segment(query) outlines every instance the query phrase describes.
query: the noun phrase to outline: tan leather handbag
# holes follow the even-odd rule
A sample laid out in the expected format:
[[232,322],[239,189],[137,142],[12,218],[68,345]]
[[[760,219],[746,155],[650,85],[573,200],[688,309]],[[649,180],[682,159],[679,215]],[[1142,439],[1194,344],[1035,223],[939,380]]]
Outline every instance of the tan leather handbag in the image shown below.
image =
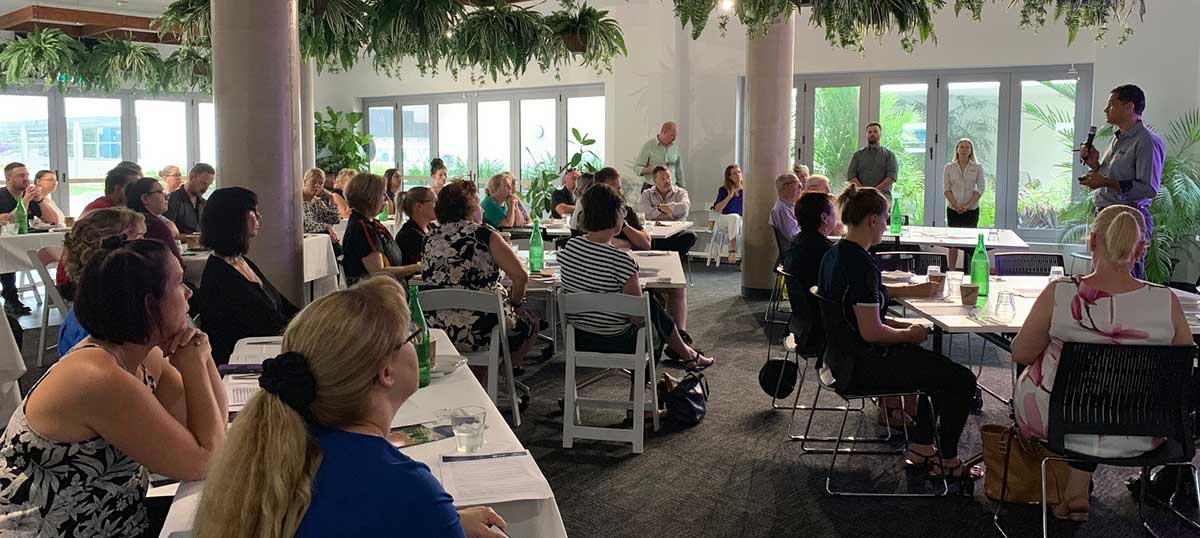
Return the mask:
[[[1001,500],[1002,484],[1005,472],[1005,461],[1007,457],[1007,489],[1004,495],[1004,502],[1035,504],[1041,502],[1041,463],[1043,458],[1056,456],[1036,441],[1022,439],[1015,426],[1007,427],[995,423],[981,426],[981,435],[985,468],[985,493],[991,500]],[[1063,495],[1067,481],[1068,465],[1060,460],[1047,463],[1047,502],[1051,505],[1058,504]]]

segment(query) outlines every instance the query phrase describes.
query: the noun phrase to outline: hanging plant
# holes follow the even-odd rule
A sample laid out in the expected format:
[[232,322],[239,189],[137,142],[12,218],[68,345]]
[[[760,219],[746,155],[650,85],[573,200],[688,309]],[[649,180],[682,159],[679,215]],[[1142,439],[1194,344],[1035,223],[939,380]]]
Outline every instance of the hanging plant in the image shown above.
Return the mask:
[[370,39],[367,45],[368,53],[372,55],[376,71],[397,77],[402,72],[404,60],[412,57],[422,75],[436,73],[449,54],[450,42],[456,26],[466,13],[463,5],[456,0],[377,0],[374,6],[374,13],[370,22]]
[[[863,50],[863,42],[868,35],[882,36],[890,32],[897,32],[901,37],[901,45],[906,52],[911,52],[917,42],[924,42],[932,37],[936,41],[933,30],[932,17],[935,11],[944,5],[944,0],[813,0],[809,22],[815,27],[824,27],[827,42],[845,48]],[[757,0],[753,3],[775,3],[783,0]],[[765,31],[770,21],[755,27]],[[738,5],[738,15],[742,16],[743,3]]]
[[208,52],[204,49],[193,47],[181,47],[171,54],[164,63],[162,87],[169,91],[199,91],[205,93],[212,93],[212,77],[211,60]]
[[455,29],[448,62],[453,71],[478,69],[489,75],[494,83],[502,75],[507,79],[522,75],[528,64],[534,61],[538,52],[544,49],[549,30],[542,15],[535,11],[506,4],[503,0],[497,0],[493,7],[478,9],[467,14]]
[[318,70],[325,68],[348,70],[357,62],[368,33],[368,14],[370,7],[366,0],[310,0],[300,2],[299,28],[301,53],[304,57],[315,59]]
[[619,55],[625,56],[627,52],[623,34],[617,21],[607,17],[609,11],[600,11],[585,3],[577,7],[573,0],[564,0],[562,4],[564,9],[556,11],[545,18],[545,23],[556,38],[547,40],[548,57],[542,58],[542,65],[558,65],[569,62],[571,58],[570,53],[577,54],[581,64],[598,70],[611,70],[611,59]]
[[160,16],[155,20],[154,24],[158,29],[159,35],[163,37],[177,37],[182,45],[210,47],[211,25],[211,5],[210,0],[176,0],[169,4]]
[[83,74],[88,88],[110,93],[121,89],[123,83],[153,93],[159,93],[163,83],[163,60],[156,49],[146,44],[135,44],[129,40],[108,37],[100,39],[87,56]]
[[22,81],[42,81],[46,87],[57,86],[63,90],[80,79],[80,67],[86,52],[85,47],[77,40],[55,28],[42,28],[34,31],[9,43],[0,53],[0,72],[7,83],[16,83]]
[[[1102,40],[1106,35],[1111,20],[1121,23],[1122,31],[1117,43],[1123,44],[1133,32],[1128,23],[1136,7],[1139,18],[1144,18],[1146,10],[1145,0],[1010,0],[1010,8],[1021,3],[1020,26],[1024,29],[1038,29],[1046,25],[1049,8],[1053,5],[1053,19],[1056,23],[1061,20],[1068,30],[1068,45],[1072,43],[1081,29],[1092,29],[1096,31],[1096,40]],[[981,0],[957,0],[964,3],[977,4]]]

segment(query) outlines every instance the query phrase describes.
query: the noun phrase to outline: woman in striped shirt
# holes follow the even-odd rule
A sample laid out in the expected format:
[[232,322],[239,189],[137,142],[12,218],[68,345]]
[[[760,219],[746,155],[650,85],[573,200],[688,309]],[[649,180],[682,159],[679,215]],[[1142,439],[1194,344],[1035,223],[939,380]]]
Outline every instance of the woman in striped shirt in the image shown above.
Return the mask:
[[[595,184],[583,194],[580,204],[586,208],[581,227],[587,234],[571,238],[557,254],[563,292],[622,293],[639,297],[642,293],[638,278],[638,266],[629,254],[614,247],[609,241],[622,230],[626,211],[624,201],[619,192],[606,184]],[[567,316],[575,328],[576,347],[583,351],[611,351],[631,353],[636,349],[636,329],[630,319],[620,315],[599,313],[581,313]],[[688,370],[704,369],[713,364],[715,360],[702,355],[684,342],[673,320],[657,302],[652,300],[650,304],[650,320],[659,340],[680,356],[689,358],[683,362]]]

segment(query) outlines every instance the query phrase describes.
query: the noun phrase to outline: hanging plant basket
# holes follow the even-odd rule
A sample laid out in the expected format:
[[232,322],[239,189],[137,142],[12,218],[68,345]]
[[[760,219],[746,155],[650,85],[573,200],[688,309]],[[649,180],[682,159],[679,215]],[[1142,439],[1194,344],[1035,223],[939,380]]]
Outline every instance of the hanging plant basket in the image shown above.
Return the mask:
[[87,52],[82,43],[58,29],[52,28],[44,28],[35,30],[8,43],[0,53],[0,76],[8,83],[41,80],[47,88],[55,84],[61,89],[65,89],[79,80],[81,74],[79,69]]
[[579,54],[586,52],[587,48],[587,44],[582,35],[578,33],[566,33],[561,36],[564,45],[567,50],[572,53]]

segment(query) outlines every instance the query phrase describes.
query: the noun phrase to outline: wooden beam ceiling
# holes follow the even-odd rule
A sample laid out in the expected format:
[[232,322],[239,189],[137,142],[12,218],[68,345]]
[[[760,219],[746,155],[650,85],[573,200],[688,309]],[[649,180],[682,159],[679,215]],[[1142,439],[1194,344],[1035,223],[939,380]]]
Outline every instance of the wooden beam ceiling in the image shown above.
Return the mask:
[[169,35],[160,37],[153,23],[153,18],[77,9],[34,5],[21,8],[0,16],[0,30],[19,32],[29,32],[39,28],[58,28],[67,34],[77,38],[123,37],[139,42],[177,44],[179,40]]

